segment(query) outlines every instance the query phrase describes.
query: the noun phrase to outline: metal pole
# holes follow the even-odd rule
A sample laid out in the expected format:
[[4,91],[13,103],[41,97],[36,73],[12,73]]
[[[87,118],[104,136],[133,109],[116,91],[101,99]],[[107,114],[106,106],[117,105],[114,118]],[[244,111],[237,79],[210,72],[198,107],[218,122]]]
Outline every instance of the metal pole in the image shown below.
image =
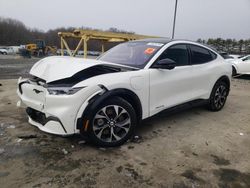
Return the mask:
[[176,20],[177,8],[178,0],[176,0],[175,5],[174,18],[173,25],[172,38],[173,40],[175,35],[175,30]]
[[64,54],[64,48],[63,41],[62,37],[60,37],[61,41],[61,56],[65,55]]
[[88,44],[87,43],[89,39],[86,35],[84,38],[84,58],[86,59],[87,58]]

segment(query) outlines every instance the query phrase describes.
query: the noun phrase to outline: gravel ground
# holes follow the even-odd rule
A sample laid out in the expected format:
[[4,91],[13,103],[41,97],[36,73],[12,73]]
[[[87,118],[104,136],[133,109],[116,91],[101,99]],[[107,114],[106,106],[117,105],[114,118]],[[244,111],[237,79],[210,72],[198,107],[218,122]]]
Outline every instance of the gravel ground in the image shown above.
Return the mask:
[[40,59],[38,58],[23,58],[19,56],[5,55],[0,55],[0,79],[8,79],[19,78],[20,76],[24,76],[23,77],[27,76],[30,69],[34,64],[36,62]]
[[[19,78],[20,76],[24,77],[28,76],[29,71],[30,69],[34,64],[35,63],[41,59],[42,58],[33,58],[35,57],[29,58],[24,58],[20,56],[16,55],[0,55],[0,79],[10,79]],[[87,58],[94,59],[97,57],[95,56],[90,56]],[[83,56],[79,56],[80,58]]]
[[[15,78],[26,73],[35,60],[31,59],[0,59],[0,144],[0,187],[105,187],[161,187],[233,187],[237,188],[244,187],[250,187],[250,78],[248,77],[232,80],[232,88],[226,104],[223,110],[219,112],[210,112],[202,107],[187,107],[173,111],[167,111],[143,122],[137,129],[136,134],[140,138],[131,140],[121,147],[107,149],[95,147],[86,142],[79,136],[74,136],[65,138],[44,133],[27,123],[27,119],[24,110],[16,107],[17,98],[16,91],[16,79],[7,78]],[[18,62],[23,63],[20,68]]]

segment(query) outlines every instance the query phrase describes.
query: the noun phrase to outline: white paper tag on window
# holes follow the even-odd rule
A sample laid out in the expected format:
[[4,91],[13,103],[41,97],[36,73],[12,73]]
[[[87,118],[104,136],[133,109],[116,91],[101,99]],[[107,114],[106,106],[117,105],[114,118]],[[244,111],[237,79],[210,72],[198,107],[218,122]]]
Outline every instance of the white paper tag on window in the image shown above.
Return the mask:
[[159,43],[149,42],[151,43],[147,43],[147,45],[160,47],[164,45],[165,44]]

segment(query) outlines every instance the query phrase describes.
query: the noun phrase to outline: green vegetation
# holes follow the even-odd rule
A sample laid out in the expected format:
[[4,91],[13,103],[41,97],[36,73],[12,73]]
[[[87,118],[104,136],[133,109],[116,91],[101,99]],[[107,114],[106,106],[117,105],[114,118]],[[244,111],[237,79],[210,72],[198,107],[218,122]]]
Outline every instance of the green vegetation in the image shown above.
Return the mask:
[[[45,32],[41,30],[28,28],[21,22],[17,20],[8,18],[0,18],[0,45],[20,45],[24,44],[33,43],[37,39],[41,39],[45,40],[47,45],[60,47],[60,40],[57,34],[59,32],[71,32],[77,28],[69,27],[66,28],[64,27],[49,30]],[[226,39],[218,38],[216,39],[210,39],[206,40],[198,39],[197,41],[201,43],[206,44],[214,48],[219,51],[227,52],[231,54],[250,54],[250,39],[246,40]],[[89,41],[89,50],[95,50],[100,51],[100,44],[96,41]],[[106,31],[125,33],[133,33],[135,32],[130,32],[111,27],[111,28]],[[78,40],[72,39],[68,41],[69,46],[73,48],[77,45]],[[109,48],[116,44],[107,44],[106,49]],[[99,30],[95,29],[86,27],[82,27],[78,29],[88,29]]]
[[206,40],[198,39],[197,42],[209,45],[210,46],[211,46],[217,50],[221,52],[226,52],[230,54],[239,54],[243,55],[246,54],[250,54],[250,39],[246,40],[240,39],[242,40],[230,39],[226,39],[219,38],[215,39],[210,39]]
[[[46,32],[36,29],[32,29],[27,27],[21,22],[17,20],[9,18],[1,18],[0,16],[0,46],[4,46],[23,45],[30,43],[34,43],[35,39],[40,39],[45,40],[46,44],[47,45],[60,47],[60,39],[58,36],[58,32],[71,32],[76,29],[81,29],[100,30],[87,27],[76,28],[70,27],[65,28],[65,27],[58,28],[49,30]],[[88,47],[91,51],[92,50],[100,51],[101,46],[98,41],[89,41]],[[105,31],[108,31],[122,33],[134,33],[123,30],[121,30],[112,27]],[[70,39],[72,40],[68,40],[68,43],[71,48],[75,48],[78,43],[78,41],[74,39]],[[110,44],[110,43],[105,45],[105,48],[108,49],[114,45],[116,45],[115,44]]]

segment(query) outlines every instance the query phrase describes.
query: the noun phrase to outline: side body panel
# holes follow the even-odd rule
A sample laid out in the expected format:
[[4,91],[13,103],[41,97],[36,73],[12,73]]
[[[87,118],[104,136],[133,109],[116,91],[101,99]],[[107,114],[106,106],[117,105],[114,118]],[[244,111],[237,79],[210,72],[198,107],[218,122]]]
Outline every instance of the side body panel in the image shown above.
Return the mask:
[[192,67],[188,66],[182,66],[180,67],[176,67],[176,68],[172,70],[154,69],[150,69],[150,116],[151,116],[167,108],[186,102],[194,98],[192,86],[192,82],[195,80],[190,76],[190,72],[192,71]]
[[214,85],[219,78],[223,76],[227,76],[230,80],[232,69],[231,64],[225,62],[222,57],[212,50],[202,45],[199,46],[206,48],[212,51],[217,54],[217,58],[214,60],[207,63],[200,64],[175,67],[173,70],[153,69],[149,68],[165,50],[169,47],[176,44],[189,44],[200,45],[192,42],[182,41],[174,41],[165,45],[156,55],[146,67],[146,68],[150,70],[150,116],[155,114],[165,109],[187,102],[198,99],[207,99],[209,98]]
[[250,74],[250,60],[242,61],[241,59],[239,62],[238,60],[236,64],[237,66],[237,73],[242,74]]
[[192,87],[193,85],[193,95],[198,99],[208,99],[215,83],[221,76],[227,76],[230,80],[231,76],[232,68],[230,64],[225,61],[222,58],[218,57],[215,60],[210,62],[198,65],[192,65],[192,71],[190,76],[194,77],[193,78]]

